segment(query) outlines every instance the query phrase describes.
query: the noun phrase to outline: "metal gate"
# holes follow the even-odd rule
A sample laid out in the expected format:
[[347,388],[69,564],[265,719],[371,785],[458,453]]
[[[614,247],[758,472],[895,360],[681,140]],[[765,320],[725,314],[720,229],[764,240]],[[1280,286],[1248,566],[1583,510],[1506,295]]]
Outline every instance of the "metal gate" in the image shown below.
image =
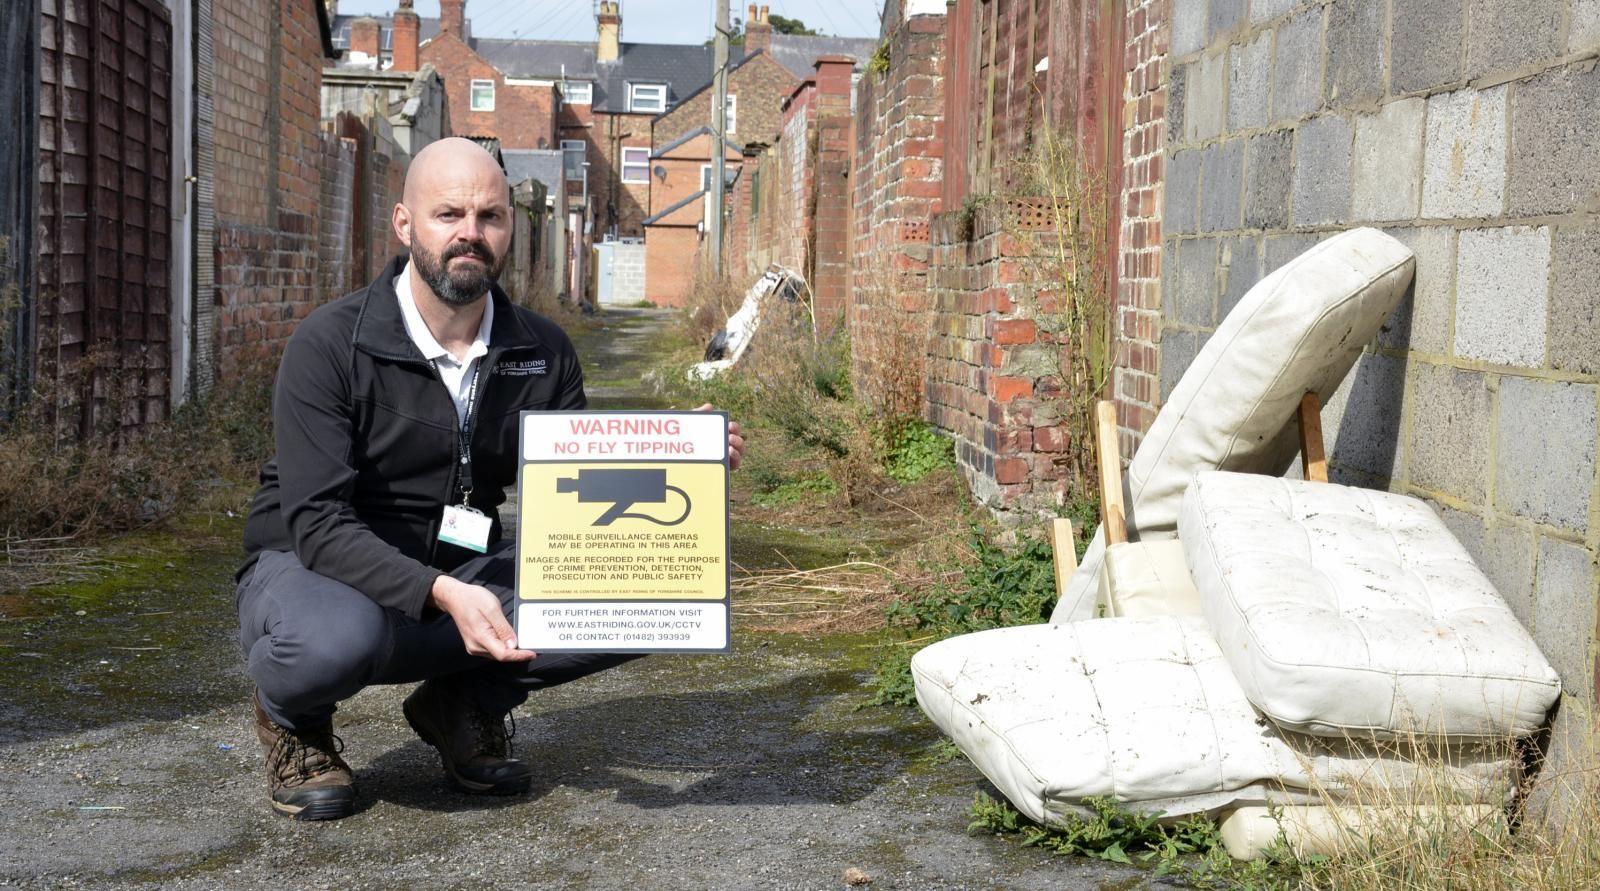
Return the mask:
[[615,242],[606,242],[593,246],[596,260],[596,301],[598,305],[611,305],[614,300],[614,286]]
[[170,364],[170,145],[171,25],[161,0],[41,0],[39,122],[37,288],[37,369],[58,421],[86,436],[96,432],[119,433],[165,417],[169,406]]

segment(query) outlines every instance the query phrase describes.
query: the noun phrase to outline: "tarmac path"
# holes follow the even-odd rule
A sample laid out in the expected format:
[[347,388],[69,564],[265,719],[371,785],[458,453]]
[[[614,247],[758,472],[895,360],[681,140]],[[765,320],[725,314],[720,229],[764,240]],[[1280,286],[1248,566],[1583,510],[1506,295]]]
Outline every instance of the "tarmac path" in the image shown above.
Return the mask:
[[[966,834],[967,807],[983,781],[969,762],[931,755],[938,735],[914,709],[862,708],[872,642],[857,636],[736,635],[733,655],[652,657],[536,696],[517,714],[516,750],[539,767],[530,795],[488,799],[457,794],[442,779],[436,755],[407,729],[398,707],[408,688],[370,688],[343,706],[335,721],[362,794],[356,815],[334,823],[300,824],[274,815],[265,804],[261,758],[247,726],[249,682],[241,667],[231,597],[240,520],[223,516],[132,540],[128,568],[96,586],[0,600],[0,886],[218,888],[841,888],[847,867],[865,871],[873,888],[1142,888],[1154,878],[1138,870],[1063,859],[1001,839]],[[603,328],[579,336],[599,407],[646,407],[650,397],[626,385],[669,317],[659,310],[616,310]]]

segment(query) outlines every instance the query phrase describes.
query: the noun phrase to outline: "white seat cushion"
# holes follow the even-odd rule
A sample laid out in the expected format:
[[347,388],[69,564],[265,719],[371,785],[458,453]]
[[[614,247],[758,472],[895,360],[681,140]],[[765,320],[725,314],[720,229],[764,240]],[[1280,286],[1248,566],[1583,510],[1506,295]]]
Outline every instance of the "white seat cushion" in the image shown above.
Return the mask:
[[[1414,254],[1399,241],[1373,228],[1348,230],[1313,247],[1253,286],[1222,322],[1174,387],[1132,458],[1123,482],[1129,541],[1174,538],[1183,493],[1195,471],[1217,469],[1282,475],[1293,461],[1299,443],[1293,421],[1301,397],[1308,391],[1331,396],[1402,298],[1413,276]],[[1105,542],[1100,529],[1059,601],[1052,622],[1074,621],[1092,615]]]
[[1253,861],[1281,840],[1302,860],[1314,855],[1330,856],[1377,850],[1393,850],[1407,843],[1426,843],[1431,839],[1465,836],[1471,832],[1504,843],[1509,826],[1504,808],[1490,804],[1425,804],[1410,806],[1356,805],[1324,805],[1238,808],[1222,816],[1218,829],[1227,852],[1236,859]]
[[[919,705],[1013,804],[1035,821],[1047,822],[1080,812],[1083,798],[1108,795],[1134,809],[1179,815],[1243,804],[1307,803],[1340,798],[1367,783],[1395,790],[1420,781],[1418,767],[1388,750],[1282,732],[1262,719],[1250,706],[1200,617],[1104,618],[1000,629],[955,637],[920,650],[911,663]],[[1510,787],[1513,765],[1502,746],[1473,746],[1442,756],[1451,765],[1426,782],[1455,789],[1468,801],[1502,801]]]
[[1173,539],[1117,543],[1106,549],[1104,569],[1101,576],[1100,598],[1106,609],[1106,615],[1128,617],[1170,615],[1202,615],[1200,596],[1191,579],[1181,543]]
[[1541,727],[1560,690],[1557,675],[1484,574],[1429,507],[1415,498],[1365,489],[1235,473],[1198,473],[1184,501],[1179,534],[1212,631],[1250,701],[1280,726],[1325,736],[1353,732],[1488,737],[1531,734]]

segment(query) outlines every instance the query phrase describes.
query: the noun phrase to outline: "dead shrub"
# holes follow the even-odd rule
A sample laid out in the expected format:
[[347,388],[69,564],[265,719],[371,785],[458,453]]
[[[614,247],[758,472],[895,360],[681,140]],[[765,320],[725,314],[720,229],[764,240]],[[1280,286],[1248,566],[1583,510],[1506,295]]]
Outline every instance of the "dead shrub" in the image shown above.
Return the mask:
[[1024,267],[1032,274],[1031,303],[1018,308],[1035,321],[1042,342],[1054,342],[1060,349],[1058,394],[1045,407],[1067,427],[1069,445],[1063,461],[1068,493],[1095,492],[1095,404],[1107,395],[1112,369],[1114,295],[1111,290],[1111,238],[1107,183],[1072,138],[1059,132],[1048,120],[1033,135],[1030,151],[1005,166],[1006,191],[996,203],[1004,230],[1023,246]]
[[103,382],[95,389],[108,395],[95,412],[97,423],[87,436],[79,436],[74,422],[79,414],[74,388],[53,381],[81,381],[85,364],[97,364],[96,356],[61,374],[44,375],[24,409],[0,434],[0,450],[9,460],[0,463],[0,540],[19,541],[120,531],[155,522],[184,504],[207,504],[219,497],[237,501],[240,484],[248,479],[271,452],[271,388],[275,363],[264,358],[240,360],[234,372],[208,395],[180,406],[169,419],[134,429],[119,426],[126,414],[120,401],[128,391],[102,361]]
[[853,363],[854,379],[860,382],[863,400],[873,408],[885,435],[891,439],[898,437],[906,426],[923,416],[933,315],[930,307],[908,305],[908,290],[899,274],[885,264],[875,264],[865,271],[865,281],[860,286],[866,295],[866,306],[874,307],[874,324],[862,325],[872,336],[871,344],[858,344]]
[[683,337],[700,347],[706,345],[716,333],[724,328],[728,319],[742,305],[747,289],[756,281],[754,276],[743,282],[728,274],[717,276],[711,270],[709,264],[700,259],[697,253],[694,275],[685,305],[678,319],[679,330]]

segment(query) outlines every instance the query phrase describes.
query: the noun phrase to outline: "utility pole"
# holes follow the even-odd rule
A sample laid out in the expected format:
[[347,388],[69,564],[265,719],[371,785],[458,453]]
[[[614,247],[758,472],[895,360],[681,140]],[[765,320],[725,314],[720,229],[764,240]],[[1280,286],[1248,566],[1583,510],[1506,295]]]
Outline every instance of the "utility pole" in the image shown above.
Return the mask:
[[719,277],[722,273],[723,217],[725,178],[727,75],[730,31],[728,0],[715,0],[716,22],[714,38],[714,89],[712,129],[713,143],[712,179],[710,196],[711,206],[709,234],[712,274]]

